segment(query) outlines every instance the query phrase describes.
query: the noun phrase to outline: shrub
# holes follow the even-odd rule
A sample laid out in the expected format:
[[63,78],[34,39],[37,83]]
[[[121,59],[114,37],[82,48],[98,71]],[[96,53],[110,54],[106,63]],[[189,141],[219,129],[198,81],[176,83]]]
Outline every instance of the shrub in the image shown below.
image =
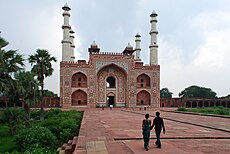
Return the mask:
[[75,123],[77,122],[73,120],[75,119],[68,119],[66,120],[61,122],[60,125],[61,130],[60,133],[60,143],[64,143],[65,142],[69,139],[73,137],[76,133],[76,131],[78,127],[77,123]]
[[68,129],[63,129],[60,133],[60,143],[64,143],[70,139],[70,138],[74,136],[73,131],[71,129],[67,128]]
[[47,148],[45,147],[49,146],[49,149],[54,148],[56,148],[56,142],[57,144],[56,138],[50,131],[50,130],[44,127],[36,126],[33,127],[28,129],[21,130],[23,131],[18,135],[16,137],[16,142],[20,149],[19,150],[24,152],[24,151],[28,150],[32,150],[36,148]]
[[56,152],[55,151],[48,148],[44,148],[36,147],[36,144],[34,148],[33,146],[32,148],[25,151],[24,154],[55,154]]
[[45,118],[49,118],[57,115],[61,113],[62,111],[59,109],[53,109],[49,110],[47,113],[46,111]]
[[187,109],[185,107],[181,106],[182,107],[178,107],[177,111],[187,111]]
[[6,124],[9,128],[9,130],[11,134],[12,135],[13,135],[17,132],[16,131],[20,124],[24,119],[25,114],[22,108],[15,108],[11,107],[13,108],[8,108],[6,109],[1,117],[2,122]]
[[229,109],[222,106],[217,107],[217,111],[216,109],[217,114],[222,115],[230,115],[230,110]]
[[40,112],[36,110],[30,110],[30,116],[31,118],[36,120],[40,120]]
[[61,130],[60,123],[61,123],[61,119],[56,116],[57,117],[51,117],[47,119],[44,120],[41,124],[41,126],[45,127],[51,131],[57,138],[58,140],[60,137],[60,135],[59,134]]
[[73,110],[67,111],[62,111],[59,109],[50,109],[46,114],[46,118],[41,124],[41,126],[48,128],[57,138],[59,144],[63,144],[75,135],[78,134],[80,124],[82,117],[82,112]]

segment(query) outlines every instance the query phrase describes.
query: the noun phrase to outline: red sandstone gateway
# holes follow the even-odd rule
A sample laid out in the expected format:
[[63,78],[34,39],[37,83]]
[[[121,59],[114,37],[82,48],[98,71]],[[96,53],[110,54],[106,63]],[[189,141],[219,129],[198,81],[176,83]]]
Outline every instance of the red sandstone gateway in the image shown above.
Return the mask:
[[[63,105],[63,108],[78,107],[99,107],[112,105],[115,107],[160,107],[160,65],[158,65],[158,54],[157,35],[158,33],[156,29],[157,15],[154,10],[150,17],[151,29],[150,33],[151,37],[150,50],[150,61],[148,65],[143,65],[141,58],[141,46],[140,48],[141,37],[138,33],[135,37],[136,46],[134,50],[130,44],[121,52],[101,52],[97,45],[94,41],[88,50],[89,52],[89,58],[88,62],[81,60],[75,60],[74,55],[74,33],[69,24],[70,9],[67,4],[62,8],[64,10],[63,15],[64,19],[64,23],[62,27],[63,31],[62,50],[62,61],[60,64],[60,101]],[[144,54],[148,54],[146,50]]]

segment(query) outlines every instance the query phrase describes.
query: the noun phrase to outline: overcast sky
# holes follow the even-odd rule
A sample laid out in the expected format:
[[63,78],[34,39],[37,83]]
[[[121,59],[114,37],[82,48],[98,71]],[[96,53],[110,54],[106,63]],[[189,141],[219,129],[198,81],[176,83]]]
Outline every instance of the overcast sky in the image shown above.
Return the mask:
[[[107,51],[122,52],[129,41],[135,47],[134,37],[137,32],[142,36],[141,49],[141,58],[145,64],[149,64],[150,24],[150,14],[154,9],[158,14],[158,19],[157,28],[159,32],[158,37],[159,51],[159,63],[161,66],[161,88],[167,87],[172,92],[174,97],[178,97],[178,94],[188,86],[195,85],[210,88],[217,93],[217,96],[225,96],[230,94],[230,11],[230,0],[201,0],[197,1],[191,0],[57,0],[1,0],[0,5],[0,26],[1,36],[10,43],[7,49],[17,49],[26,59],[30,55],[35,53],[36,49],[47,49],[53,56],[57,57],[58,62],[52,65],[55,70],[53,75],[45,79],[45,87],[59,94],[59,72],[59,64],[61,60],[61,49],[62,31],[61,27],[63,23],[62,11],[62,6],[67,2],[71,9],[70,23],[75,32],[75,55],[76,59],[84,59],[88,61],[88,48],[94,39],[101,49],[101,51]],[[30,66],[27,62],[27,70],[30,70]]]

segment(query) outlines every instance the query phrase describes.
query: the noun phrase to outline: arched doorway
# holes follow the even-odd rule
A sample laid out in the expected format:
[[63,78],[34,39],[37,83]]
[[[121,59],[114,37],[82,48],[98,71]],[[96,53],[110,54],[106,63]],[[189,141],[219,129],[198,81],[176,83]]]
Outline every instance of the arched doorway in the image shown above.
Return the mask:
[[115,94],[111,92],[111,94],[110,92],[107,96],[107,106],[113,105],[114,107],[115,105]]
[[186,101],[186,107],[190,108],[192,105],[190,104],[193,104],[189,101]]
[[146,105],[144,106],[149,105],[150,105],[151,100],[149,92],[148,92],[144,90],[140,91],[137,95],[137,104],[138,106],[142,105]]
[[97,102],[97,106],[107,106],[110,104],[116,107],[121,107],[126,106],[126,79],[127,79],[125,70],[114,64],[109,64],[111,65],[108,65],[99,70],[97,74],[98,82],[97,86],[98,85],[97,89],[98,89],[97,97],[98,101]]
[[84,91],[80,90],[75,90],[77,91],[73,92],[71,97],[72,103],[71,101],[72,105],[72,106],[76,106],[87,105],[87,95]]

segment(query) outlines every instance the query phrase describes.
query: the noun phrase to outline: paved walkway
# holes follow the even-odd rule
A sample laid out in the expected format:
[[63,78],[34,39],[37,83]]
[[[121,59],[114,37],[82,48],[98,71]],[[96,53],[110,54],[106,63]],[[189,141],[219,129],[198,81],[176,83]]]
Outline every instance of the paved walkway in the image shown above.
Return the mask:
[[112,111],[107,108],[104,110],[98,109],[89,109],[85,110],[77,143],[74,154],[135,154],[151,153],[158,154],[191,154],[189,153],[197,154],[212,153],[225,154],[230,153],[230,118],[210,117],[205,116],[174,113],[161,111],[161,115],[164,119],[166,130],[166,134],[162,134],[162,149],[157,149],[154,144],[155,140],[155,136],[154,131],[151,132],[150,151],[145,151],[143,147],[142,134],[141,125],[142,127],[142,121],[145,113],[150,113],[152,119],[158,109],[144,111],[142,110],[136,110],[120,108],[114,108]]

